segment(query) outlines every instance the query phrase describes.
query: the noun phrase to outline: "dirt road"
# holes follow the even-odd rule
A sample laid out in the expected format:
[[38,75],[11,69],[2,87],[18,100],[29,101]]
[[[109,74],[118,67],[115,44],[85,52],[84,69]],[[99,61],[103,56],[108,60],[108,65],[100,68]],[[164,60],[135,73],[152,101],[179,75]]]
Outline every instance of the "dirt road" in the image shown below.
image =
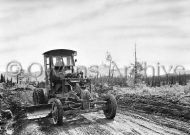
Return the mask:
[[[17,135],[91,135],[89,134],[96,135],[187,135],[190,130],[190,124],[183,122],[166,118],[161,117],[159,116],[149,115],[141,113],[137,113],[130,111],[123,111],[119,110],[116,117],[115,116],[115,120],[106,120],[102,112],[90,113],[79,115],[76,117],[67,118],[67,119],[62,126],[55,126],[51,124],[51,120],[47,119],[31,121],[23,121],[19,123],[16,124],[15,130],[14,134]],[[180,127],[184,127],[182,129],[178,128]]]

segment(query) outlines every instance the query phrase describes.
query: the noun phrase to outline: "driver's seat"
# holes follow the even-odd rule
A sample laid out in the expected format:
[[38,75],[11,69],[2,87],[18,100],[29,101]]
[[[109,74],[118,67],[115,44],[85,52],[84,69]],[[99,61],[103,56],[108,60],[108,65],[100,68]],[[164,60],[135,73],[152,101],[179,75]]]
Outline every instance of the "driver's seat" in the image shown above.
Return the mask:
[[[60,57],[57,57],[56,60],[56,62],[53,68],[52,69],[52,78],[53,82],[55,82],[59,81],[61,76],[63,76],[64,72],[64,70],[63,70],[65,65],[63,61]],[[61,71],[61,75],[60,73]]]
[[54,70],[59,72],[62,71],[62,70],[65,65],[63,61],[60,57],[57,57],[56,60],[55,67],[54,65]]

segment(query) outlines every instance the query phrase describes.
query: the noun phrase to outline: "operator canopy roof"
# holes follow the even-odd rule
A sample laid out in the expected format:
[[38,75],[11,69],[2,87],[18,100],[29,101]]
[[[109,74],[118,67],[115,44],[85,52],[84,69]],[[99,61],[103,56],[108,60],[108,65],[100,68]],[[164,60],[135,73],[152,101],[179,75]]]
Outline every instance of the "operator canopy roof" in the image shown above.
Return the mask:
[[75,55],[78,53],[76,51],[67,49],[54,49],[56,50],[51,50],[44,53],[43,54],[43,55],[48,56],[70,56]]

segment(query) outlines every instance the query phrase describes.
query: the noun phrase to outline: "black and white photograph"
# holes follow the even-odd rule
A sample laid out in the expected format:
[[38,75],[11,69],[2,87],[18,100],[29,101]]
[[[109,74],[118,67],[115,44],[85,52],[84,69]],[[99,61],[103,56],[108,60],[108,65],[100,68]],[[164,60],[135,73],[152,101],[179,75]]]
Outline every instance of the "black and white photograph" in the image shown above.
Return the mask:
[[190,18],[190,0],[0,0],[0,135],[190,135]]

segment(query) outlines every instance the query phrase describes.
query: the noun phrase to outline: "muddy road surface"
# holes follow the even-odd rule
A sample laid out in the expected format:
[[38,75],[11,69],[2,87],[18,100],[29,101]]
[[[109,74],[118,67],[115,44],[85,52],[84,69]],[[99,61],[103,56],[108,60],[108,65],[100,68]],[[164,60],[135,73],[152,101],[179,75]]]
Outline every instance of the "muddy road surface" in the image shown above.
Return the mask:
[[27,120],[21,121],[15,124],[14,129],[14,135],[188,135],[190,130],[190,125],[188,122],[184,122],[163,117],[154,115],[148,115],[144,113],[140,113],[119,109],[117,115],[114,120],[106,120],[102,111],[78,115],[75,117],[71,116],[67,118],[62,126],[58,126],[52,125],[52,120],[47,118],[38,120]]

